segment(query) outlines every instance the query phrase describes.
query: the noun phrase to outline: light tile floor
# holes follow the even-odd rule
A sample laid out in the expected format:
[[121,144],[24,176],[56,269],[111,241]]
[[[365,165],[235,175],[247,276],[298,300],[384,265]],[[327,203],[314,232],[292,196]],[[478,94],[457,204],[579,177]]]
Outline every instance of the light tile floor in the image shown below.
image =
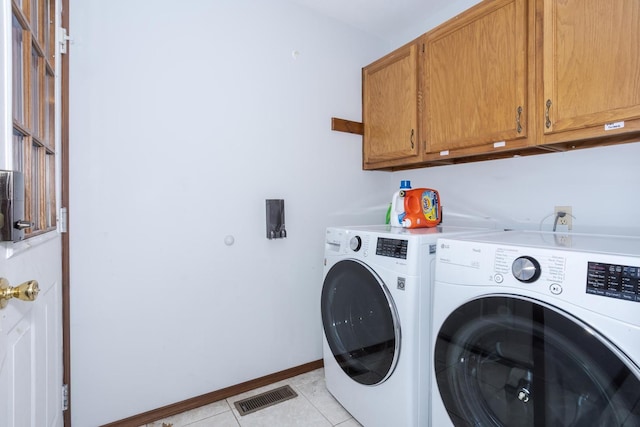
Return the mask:
[[[177,415],[150,423],[145,427],[302,427],[329,427],[333,426],[346,427],[362,427],[359,423],[336,401],[326,388],[323,369],[319,369],[264,387],[260,388]],[[288,384],[297,392],[298,397],[288,400],[247,415],[240,416],[233,402]]]

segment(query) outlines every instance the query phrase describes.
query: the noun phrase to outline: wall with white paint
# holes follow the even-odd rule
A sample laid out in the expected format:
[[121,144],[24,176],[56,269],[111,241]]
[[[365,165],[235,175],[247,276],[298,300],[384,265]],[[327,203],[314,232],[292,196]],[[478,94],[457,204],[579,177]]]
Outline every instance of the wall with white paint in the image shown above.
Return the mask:
[[[507,228],[551,231],[554,224],[554,206],[572,206],[573,224],[571,232],[628,235],[640,235],[640,223],[637,218],[640,206],[636,188],[640,180],[640,170],[637,166],[637,161],[640,157],[640,142],[622,145],[481,162],[394,172],[394,186],[397,187],[402,179],[411,179],[413,187],[430,187],[438,190],[442,199],[444,223],[466,221],[491,224],[497,228]],[[568,227],[558,226],[556,231],[569,232]]]
[[[71,82],[70,177],[72,414],[75,425],[99,425],[322,358],[319,305],[323,260],[323,234],[328,225],[382,222],[385,214],[389,174],[361,171],[361,137],[329,130],[331,116],[361,120],[361,67],[385,54],[373,38],[283,1],[234,0],[228,1],[191,0],[187,4],[170,2],[71,0]],[[265,199],[285,198],[287,240],[266,240]],[[233,235],[235,243],[227,247],[224,237]]]

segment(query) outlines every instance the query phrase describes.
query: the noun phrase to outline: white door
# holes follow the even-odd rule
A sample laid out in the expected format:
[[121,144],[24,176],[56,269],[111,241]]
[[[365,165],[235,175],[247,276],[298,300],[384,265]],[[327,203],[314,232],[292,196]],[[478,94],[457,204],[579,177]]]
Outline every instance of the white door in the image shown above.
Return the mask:
[[[42,219],[38,233],[32,232],[29,238],[18,242],[0,242],[0,275],[11,287],[35,279],[39,286],[39,293],[33,302],[13,298],[5,301],[7,305],[0,310],[0,426],[17,427],[63,426],[62,397],[62,297],[61,236],[56,228],[55,217],[38,214]],[[43,12],[49,3],[43,0],[0,0],[0,41],[2,48],[2,59],[0,63],[0,113],[0,170],[22,170],[26,173],[32,173],[27,164],[19,164],[21,156],[16,156],[16,134],[26,141],[28,159],[37,159],[38,149],[45,149],[43,159],[59,158],[46,142],[47,138],[59,140],[59,125],[48,127],[56,130],[53,136],[43,126],[49,126],[51,117],[39,119],[40,127],[16,123],[13,95],[15,85],[12,55],[16,28],[16,12],[12,5],[20,8],[18,24],[27,27],[35,27],[29,11],[37,7]],[[37,57],[39,48],[42,57],[54,58],[52,51],[58,43],[46,43],[47,36],[40,30],[39,41],[34,41],[27,36],[24,42],[25,56]],[[46,77],[55,75],[55,80],[59,81],[58,73],[44,60],[38,68],[34,60],[33,75],[39,90],[47,90],[54,76],[47,82]],[[59,180],[57,176],[47,189],[59,201]],[[51,6],[41,19],[43,29],[49,13],[59,15],[59,6]],[[30,89],[23,92],[26,98],[34,97],[35,92]],[[51,48],[34,47],[37,43],[48,44]],[[30,211],[39,209],[30,205]],[[43,76],[39,81],[35,75]],[[45,105],[40,111],[47,111]],[[54,170],[61,171],[57,165]],[[31,123],[26,117],[25,123]]]
[[[36,279],[41,290],[34,302],[29,302],[13,299],[9,300],[5,308],[0,311],[0,425],[11,427],[62,426],[62,362],[61,269],[60,238],[56,235],[31,247],[23,245],[4,244],[0,251],[0,274],[16,286],[21,282]],[[21,246],[15,251],[11,246]]]

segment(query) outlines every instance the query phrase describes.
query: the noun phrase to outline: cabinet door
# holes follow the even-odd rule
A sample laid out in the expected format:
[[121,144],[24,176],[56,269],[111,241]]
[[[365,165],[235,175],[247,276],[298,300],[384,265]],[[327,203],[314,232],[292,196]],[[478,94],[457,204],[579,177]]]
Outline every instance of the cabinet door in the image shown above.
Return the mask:
[[527,136],[526,117],[528,113],[527,98],[528,71],[527,36],[527,0],[499,0],[482,3],[428,34],[424,67],[426,100],[427,152],[431,153],[523,138]]
[[599,0],[544,0],[543,40],[544,130],[545,134],[594,127],[602,134],[606,133],[604,124],[640,117],[640,2],[636,0],[603,1]]
[[400,159],[409,162],[420,154],[417,145],[418,85],[417,81],[418,73],[417,69],[418,63],[417,43],[411,43],[391,53],[363,69],[363,121],[364,127],[363,152],[365,169],[370,165],[382,162]]

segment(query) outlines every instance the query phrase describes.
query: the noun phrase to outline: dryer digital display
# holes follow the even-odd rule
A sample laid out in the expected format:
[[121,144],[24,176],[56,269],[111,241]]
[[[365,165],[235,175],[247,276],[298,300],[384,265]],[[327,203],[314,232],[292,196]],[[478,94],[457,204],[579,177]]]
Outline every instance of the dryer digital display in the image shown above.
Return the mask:
[[628,266],[594,262],[589,262],[588,267],[586,293],[631,301],[640,302],[640,267]]
[[407,240],[388,238],[378,238],[377,240],[376,255],[386,256],[388,257],[406,259],[407,257],[407,252],[408,242]]

